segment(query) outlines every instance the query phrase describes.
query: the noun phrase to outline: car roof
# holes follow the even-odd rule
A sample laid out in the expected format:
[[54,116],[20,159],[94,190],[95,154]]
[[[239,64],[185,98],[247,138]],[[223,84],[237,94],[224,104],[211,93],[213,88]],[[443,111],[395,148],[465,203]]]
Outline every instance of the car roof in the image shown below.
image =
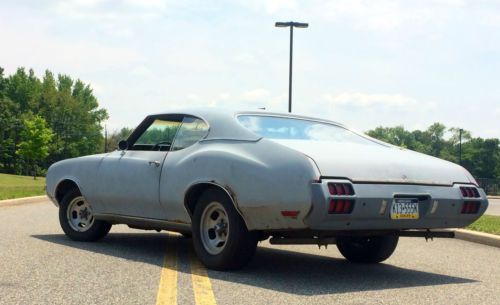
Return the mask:
[[348,128],[342,124],[333,121],[306,116],[287,113],[249,110],[250,111],[240,110],[232,110],[220,108],[188,108],[186,109],[174,110],[170,112],[160,113],[154,115],[171,115],[175,114],[184,115],[190,115],[204,120],[209,125],[210,131],[206,138],[207,139],[230,139],[256,141],[263,137],[252,132],[237,121],[236,117],[240,115],[250,115],[267,116],[284,117],[322,122]]

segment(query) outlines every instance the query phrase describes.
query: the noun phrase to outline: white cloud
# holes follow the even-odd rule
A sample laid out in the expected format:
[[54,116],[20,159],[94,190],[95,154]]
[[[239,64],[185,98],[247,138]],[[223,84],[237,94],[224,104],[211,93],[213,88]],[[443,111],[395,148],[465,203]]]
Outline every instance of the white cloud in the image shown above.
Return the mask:
[[131,75],[134,76],[141,77],[145,78],[153,76],[153,74],[151,70],[146,66],[142,65],[141,65],[134,67],[131,71]]
[[249,7],[259,11],[263,11],[268,14],[274,14],[286,11],[294,10],[299,8],[299,3],[295,0],[260,0],[246,1],[244,0],[239,2],[242,6]]
[[7,27],[0,27],[0,36],[10,43],[2,45],[2,51],[0,54],[0,61],[13,66],[25,66],[32,67],[36,69],[44,69],[48,67],[67,73],[71,71],[76,71],[83,72],[89,69],[93,71],[98,71],[103,69],[120,67],[126,64],[137,62],[141,57],[138,53],[129,48],[109,45],[105,45],[96,41],[63,41],[47,33],[48,30],[42,27],[25,29],[26,28]]
[[345,92],[335,95],[325,95],[324,97],[332,106],[339,105],[345,105],[359,107],[370,107],[374,106],[395,107],[412,107],[418,104],[417,100],[414,98],[398,94],[371,94],[351,92]]
[[267,100],[270,96],[270,92],[265,89],[260,88],[256,89],[245,91],[240,95],[241,99],[245,100],[246,101],[262,101]]
[[159,17],[167,8],[167,2],[160,0],[123,0],[119,1],[107,0],[61,0],[55,4],[54,9],[59,15],[65,18],[78,19],[103,20],[132,19],[137,19],[146,20]]

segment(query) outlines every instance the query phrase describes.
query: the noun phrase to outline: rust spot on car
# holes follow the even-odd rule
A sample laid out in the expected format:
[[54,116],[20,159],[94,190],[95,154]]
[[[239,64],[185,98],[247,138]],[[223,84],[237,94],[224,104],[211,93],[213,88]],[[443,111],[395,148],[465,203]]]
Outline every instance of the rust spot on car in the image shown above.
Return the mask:
[[223,186],[229,194],[236,205],[237,205],[237,199],[236,195],[233,190],[228,186],[230,185],[225,185]]
[[170,220],[171,222],[183,224],[187,224],[187,222],[180,220],[176,219],[174,220]]

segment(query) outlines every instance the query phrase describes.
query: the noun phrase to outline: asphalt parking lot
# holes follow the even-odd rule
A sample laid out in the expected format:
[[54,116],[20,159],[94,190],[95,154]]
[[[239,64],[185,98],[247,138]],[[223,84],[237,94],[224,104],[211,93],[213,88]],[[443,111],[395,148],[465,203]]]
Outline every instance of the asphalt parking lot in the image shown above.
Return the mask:
[[205,269],[193,255],[190,240],[173,233],[156,233],[129,229],[125,226],[115,226],[106,238],[96,243],[77,243],[66,238],[59,227],[56,208],[48,202],[0,207],[0,304],[263,304],[500,304],[500,249],[459,240],[438,239],[427,242],[423,239],[403,238],[393,256],[381,265],[354,265],[344,261],[334,246],[319,250],[317,246],[271,246],[265,242],[260,245],[256,257],[248,267],[236,272],[217,272]]

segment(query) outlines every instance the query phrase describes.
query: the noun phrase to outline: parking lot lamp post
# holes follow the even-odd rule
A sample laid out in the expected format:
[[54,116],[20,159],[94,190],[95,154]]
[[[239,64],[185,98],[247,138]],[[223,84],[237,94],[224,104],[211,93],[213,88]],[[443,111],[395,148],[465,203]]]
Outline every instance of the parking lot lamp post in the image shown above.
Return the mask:
[[292,109],[292,69],[293,47],[293,29],[294,27],[301,28],[306,28],[308,27],[308,23],[293,22],[291,21],[289,22],[276,22],[275,25],[277,27],[290,27],[290,47],[289,68],[289,99],[288,112],[291,113]]

